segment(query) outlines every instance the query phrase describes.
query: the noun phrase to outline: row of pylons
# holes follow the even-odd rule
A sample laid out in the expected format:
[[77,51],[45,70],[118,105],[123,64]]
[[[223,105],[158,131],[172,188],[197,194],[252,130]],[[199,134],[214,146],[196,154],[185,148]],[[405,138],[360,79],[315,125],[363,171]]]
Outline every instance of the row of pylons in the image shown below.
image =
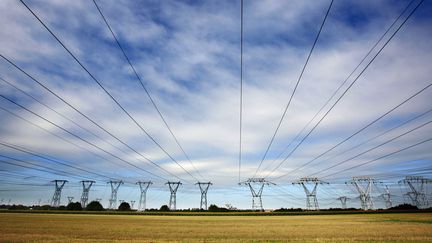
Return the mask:
[[[135,184],[139,185],[140,191],[140,198],[138,208],[139,211],[146,211],[146,195],[148,188],[154,183],[150,181],[139,181]],[[110,209],[117,209],[117,193],[121,185],[124,184],[123,181],[109,181],[108,183],[111,188],[111,194],[108,207]],[[61,199],[61,192],[63,188],[68,181],[66,180],[54,180],[55,190],[54,194],[51,201],[51,206],[55,207],[59,207]],[[207,193],[209,188],[212,183],[210,182],[197,182],[196,185],[198,185],[200,189],[201,195],[200,205],[200,209],[204,210],[208,210],[207,199]],[[164,183],[169,186],[170,191],[169,210],[176,210],[176,194],[179,187],[182,183],[178,181],[176,182],[168,181],[170,182]],[[81,198],[81,205],[84,209],[87,205],[89,196],[89,192],[91,187],[96,181],[80,181],[81,185],[82,183],[83,190]],[[69,197],[69,201],[72,201]]]
[[[397,183],[405,185],[409,190],[403,196],[411,200],[412,204],[420,208],[426,208],[429,204],[427,193],[427,184],[432,183],[432,180],[419,176],[408,176]],[[344,184],[350,184],[354,186],[359,195],[362,210],[369,210],[374,209],[374,204],[372,198],[372,189],[374,185],[382,182],[370,177],[352,177],[352,179]],[[319,184],[330,184],[313,177],[306,177],[292,183],[294,185],[301,185],[306,195],[306,208],[309,210],[319,210],[319,206],[317,196],[317,189]],[[252,210],[258,210],[263,211],[262,196],[264,186],[277,185],[263,178],[250,178],[239,184],[248,186],[251,192],[252,198]],[[140,198],[138,208],[139,212],[146,210],[146,195],[148,188],[154,183],[150,181],[139,181],[135,184],[139,185],[140,191]],[[109,181],[111,188],[111,194],[108,209],[117,209],[117,193],[119,188],[123,183],[123,181]],[[183,183],[170,181],[164,184],[168,185],[170,191],[169,210],[176,210],[176,194],[179,187]],[[60,206],[61,192],[64,186],[69,181],[63,180],[54,180],[55,186],[55,191],[52,200],[52,206],[56,207]],[[197,182],[201,193],[200,209],[207,210],[207,193],[212,182]],[[81,181],[83,190],[81,197],[81,205],[84,209],[88,202],[90,188],[96,181]],[[385,191],[380,196],[385,202],[386,208],[392,207],[392,196],[387,186],[385,186]],[[340,201],[342,210],[346,208],[348,197],[341,196],[336,199]]]

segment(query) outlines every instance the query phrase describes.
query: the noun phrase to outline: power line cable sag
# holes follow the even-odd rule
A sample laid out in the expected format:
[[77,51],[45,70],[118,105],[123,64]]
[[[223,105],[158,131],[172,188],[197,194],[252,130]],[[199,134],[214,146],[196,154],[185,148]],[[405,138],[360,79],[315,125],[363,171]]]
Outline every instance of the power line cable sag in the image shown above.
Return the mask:
[[175,142],[180,149],[187,160],[188,160],[195,171],[202,179],[202,175],[196,167],[188,155],[185,151],[183,147],[180,143],[163,115],[154,100],[147,88],[144,84],[141,78],[137,72],[130,59],[127,55],[126,52],[120,43],[118,39],[114,33],[106,18],[102,12],[96,1],[97,0],[92,0],[95,5],[104,22],[106,25],[122,53],[127,61],[133,72],[135,76],[151,102],[151,103],[159,115],[159,116],[168,130]]
[[[173,174],[172,173],[168,171],[150,159],[145,156],[115,135],[110,132],[88,116],[82,112],[59,95],[42,83],[34,77],[20,67],[9,59],[1,54],[0,53],[0,57],[1,57],[6,61],[32,80],[44,89],[53,95],[58,99],[86,119],[110,136],[138,155],[140,157],[157,167],[161,170],[169,174]],[[174,177],[179,178],[178,176],[174,176]]]
[[328,16],[334,0],[331,0],[331,1],[321,25],[310,50],[305,63],[302,68],[301,72],[298,78],[294,88],[291,94],[287,104],[275,130],[268,145],[264,154],[255,172],[253,177],[255,177],[261,167],[263,162],[268,154],[269,150],[272,145],[277,134],[283,121],[288,109],[295,94],[299,84],[302,78],[310,58],[318,40],[324,25],[326,21]]
[[74,121],[68,117],[59,112],[45,103],[41,101],[34,96],[25,91],[17,86],[1,77],[0,76],[0,80],[1,80],[10,86],[14,88],[41,105],[50,110],[59,116],[70,122],[76,126],[90,134],[104,142],[122,152],[125,154],[128,154],[122,150],[118,147],[110,142],[106,140],[105,140],[98,135]]
[[386,30],[369,50],[359,63],[347,77],[338,87],[326,101],[314,115],[308,122],[284,148],[272,161],[264,170],[266,170],[284,154],[288,149],[298,138],[313,121],[329,103],[335,96],[339,91],[358,69],[364,62],[367,58],[378,45],[382,40],[405,13],[409,8],[414,1],[416,1],[417,0],[412,0],[403,10],[398,16]]
[[0,98],[1,97],[6,100],[27,111],[36,116],[56,127],[61,130],[86,143],[99,150],[110,155],[115,158],[139,170],[143,171],[156,177],[159,178],[166,180],[166,179],[149,171],[135,165],[130,162],[129,162],[106,150],[84,139],[78,135],[69,131],[66,129],[52,122],[40,115],[34,112],[14,101],[0,94]]
[[198,181],[198,179],[187,170],[176,160],[149,134],[137,121],[112,95],[102,84],[84,65],[64,44],[52,31],[27,5],[23,0],[19,0],[30,12],[43,26],[57,41],[67,52],[91,78],[94,82],[95,81],[98,85],[110,98],[130,119],[143,133],[155,144],[162,150],[165,155],[166,155],[174,162],[185,172],[194,179]]
[[430,84],[424,87],[403,101],[374,120],[352,134],[343,140],[324,152],[317,156],[313,159],[305,163],[301,166],[297,168],[282,176],[278,176],[277,178],[287,176],[294,172],[299,170],[310,164],[323,156],[336,148],[350,139],[368,128],[389,114],[420,94],[432,86],[432,82]]
[[402,27],[414,13],[418,8],[424,1],[425,0],[421,0],[418,4],[410,13],[406,18],[389,38],[374,56],[357,76],[345,90],[341,95],[324,115],[314,126],[306,135],[282,161],[271,171],[264,177],[266,178],[268,177],[272,174],[278,169],[282,166],[282,165],[297,149],[309,136],[318,126],[330,112],[339,102],[351,88],[357,81],[361,76],[373,62],[382,51],[399,31]]
[[393,141],[411,133],[431,123],[432,123],[432,120],[431,120],[416,127],[408,131],[403,133],[375,146],[356,155],[342,161],[338,163],[326,168],[311,174],[308,176],[315,176],[338,166],[343,164],[369,152],[381,147]]
[[412,148],[428,142],[432,141],[432,137],[428,139],[424,140],[415,144],[408,146],[393,152],[382,156],[380,157],[354,166],[341,170],[331,174],[329,174],[321,178],[326,178],[336,174],[339,174],[346,171],[356,168],[375,162],[379,160],[390,156],[401,152]]

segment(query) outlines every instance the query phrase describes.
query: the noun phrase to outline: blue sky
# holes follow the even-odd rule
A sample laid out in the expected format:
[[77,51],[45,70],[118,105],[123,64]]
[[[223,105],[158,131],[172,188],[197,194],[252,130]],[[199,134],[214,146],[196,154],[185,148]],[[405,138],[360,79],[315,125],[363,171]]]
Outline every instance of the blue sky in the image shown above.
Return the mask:
[[[3,59],[0,60],[0,77],[49,106],[45,107],[0,79],[0,93],[54,123],[111,153],[114,157],[97,149],[0,97],[0,141],[48,156],[68,164],[128,182],[119,189],[119,199],[139,201],[139,188],[132,183],[142,179],[155,181],[148,193],[148,207],[157,207],[168,202],[169,196],[166,180],[181,178],[183,183],[178,192],[178,208],[199,207],[199,189],[192,183],[197,179],[214,183],[209,192],[209,202],[221,205],[228,203],[240,208],[250,208],[250,193],[247,188],[238,186],[238,167],[240,39],[240,1],[97,1],[100,7],[141,78],[193,164],[187,160],[169,133],[112,37],[92,1],[25,1],[29,6],[119,102],[173,158],[196,178],[192,177],[169,158],[130,120],[19,1],[8,0],[0,2],[0,53],[13,62],[100,125],[171,174],[162,171],[120,143],[42,88]],[[279,185],[265,188],[263,199],[265,208],[304,207],[304,194],[301,188],[290,183],[314,173],[332,184],[318,189],[318,195],[322,207],[338,206],[335,198],[342,195],[356,197],[353,189],[343,184],[353,176],[372,176],[389,185],[393,194],[402,195],[397,182],[407,175],[420,175],[431,177],[432,141],[354,169],[338,172],[430,138],[432,126],[428,124],[380,147],[325,172],[318,172],[372,148],[431,120],[431,88],[427,89],[334,150],[301,169],[295,170],[337,144],[432,82],[430,76],[431,50],[431,2],[425,1],[341,100],[304,142],[268,179]],[[331,1],[262,1],[244,0],[244,15],[243,163],[241,181],[253,176],[285,107],[327,9]],[[258,176],[262,177],[272,171],[280,160],[272,162],[302,129],[357,65],[410,1],[345,1],[335,0],[332,8],[287,114]],[[55,179],[69,179],[63,193],[62,203],[66,203],[66,196],[80,197],[79,177],[97,180],[89,199],[102,198],[106,207],[109,196],[108,179],[79,171],[0,145],[0,154],[67,173],[62,175],[50,172],[15,165],[24,164],[1,156],[0,171],[1,179],[0,198],[18,203],[32,204],[41,199],[46,203],[52,196],[53,186],[49,181]],[[364,62],[300,137],[305,135],[364,67]],[[124,160],[162,177],[158,178],[126,165]],[[394,127],[398,127],[374,140],[370,139]],[[359,206],[358,200],[351,200],[351,206]],[[415,1],[409,6],[410,11],[419,1]],[[375,197],[383,188],[375,188]],[[16,115],[23,117],[35,125],[20,119]],[[384,203],[377,198],[377,206]],[[415,120],[399,126],[417,116]]]

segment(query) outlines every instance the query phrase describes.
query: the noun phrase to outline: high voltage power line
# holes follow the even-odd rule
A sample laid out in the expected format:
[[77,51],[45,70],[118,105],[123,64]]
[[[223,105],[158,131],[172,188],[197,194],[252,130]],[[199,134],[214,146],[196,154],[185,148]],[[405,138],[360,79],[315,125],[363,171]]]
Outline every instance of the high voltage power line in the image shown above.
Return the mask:
[[278,165],[265,176],[266,178],[268,177],[281,167],[284,162],[296,151],[299,147],[310,135],[318,126],[331,111],[339,102],[351,88],[357,81],[361,76],[373,62],[382,51],[399,31],[402,27],[414,13],[419,7],[423,2],[425,0],[421,0],[416,6],[399,26],[395,31],[378,51],[366,65],[362,70],[341,95],[335,102],[327,111],[323,116],[314,126],[291,151]]
[[168,130],[173,139],[184,155],[196,172],[200,177],[204,177],[202,175],[196,167],[188,155],[185,151],[183,147],[180,143],[169,125],[151,95],[146,87],[143,82],[141,78],[137,72],[130,59],[114,33],[106,18],[102,12],[96,1],[97,0],[93,0],[93,2],[99,13],[114,39],[124,56],[132,70],[135,76],[151,102],[151,103],[159,115],[159,116]]
[[8,98],[0,93],[0,97],[12,103],[21,108],[38,117],[54,126],[63,131],[82,141],[87,144],[103,152],[108,154],[113,157],[141,171],[143,171],[158,178],[164,179],[166,179],[149,171],[140,167],[139,167],[132,163],[123,159],[116,155],[87,140],[86,140],[80,136],[62,127],[51,121],[40,115],[21,105],[13,100]]
[[254,178],[260,169],[262,164],[265,159],[270,148],[271,147],[276,136],[284,119],[292,100],[295,94],[299,84],[303,76],[305,70],[307,66],[316,44],[319,38],[330,11],[334,0],[331,0],[331,1],[327,10],[324,18],[321,24],[318,32],[315,38],[304,65],[303,66],[301,71],[294,88],[291,94],[287,104],[275,130],[268,145],[262,158],[253,176]]
[[310,176],[314,176],[318,174],[322,173],[328,170],[343,164],[369,152],[374,150],[387,144],[393,141],[411,133],[423,127],[432,123],[432,119],[431,121],[426,122],[408,131],[403,133],[375,146],[356,155],[337,163],[331,166],[324,169],[322,169],[316,172],[311,174]]
[[117,100],[102,84],[84,65],[65,45],[53,32],[35,13],[23,0],[19,0],[30,12],[43,26],[56,40],[62,47],[77,63],[89,76],[110,98],[126,115],[139,129],[156,145],[160,148],[165,155],[166,155],[174,162],[185,172],[189,175],[196,180],[199,180],[187,170],[164,149],[143,127]]
[[[149,162],[155,166],[169,174],[173,174],[172,173],[168,171],[153,161],[146,157],[141,153],[122,140],[121,139],[110,132],[98,123],[82,112],[59,95],[42,83],[37,79],[24,70],[19,66],[1,54],[0,53],[0,57],[1,57],[6,61],[32,80],[44,89],[53,95],[58,99],[78,113],[83,117],[102,130],[116,140],[122,144],[142,158]],[[178,178],[180,177],[176,176],[174,177]]]
[[366,60],[372,52],[389,32],[393,27],[406,12],[408,10],[412,3],[417,0],[412,0],[403,10],[399,15],[386,30],[369,50],[359,63],[351,72],[326,101],[314,115],[303,127],[294,137],[271,162],[264,170],[266,170],[284,154],[288,149],[299,137],[305,130],[329,103],[335,96],[339,91],[354,74]]
[[426,86],[409,97],[380,116],[358,130],[329,149],[317,156],[311,160],[285,174],[277,177],[278,178],[290,175],[292,173],[301,169],[315,161],[336,148],[347,141],[355,136],[382,119],[383,118],[406,103],[420,94],[432,86],[432,82]]

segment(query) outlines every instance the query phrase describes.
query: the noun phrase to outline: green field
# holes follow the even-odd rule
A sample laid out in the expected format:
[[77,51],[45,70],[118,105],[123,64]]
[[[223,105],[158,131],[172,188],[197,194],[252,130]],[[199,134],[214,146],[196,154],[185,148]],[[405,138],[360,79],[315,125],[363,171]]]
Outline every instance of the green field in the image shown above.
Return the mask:
[[324,215],[257,216],[170,216],[148,215],[102,215],[80,214],[49,214],[27,213],[0,213],[0,241],[56,241],[60,242],[69,241],[83,241],[168,242],[273,242],[299,241],[330,242],[367,241],[432,242],[432,213],[380,214]]

